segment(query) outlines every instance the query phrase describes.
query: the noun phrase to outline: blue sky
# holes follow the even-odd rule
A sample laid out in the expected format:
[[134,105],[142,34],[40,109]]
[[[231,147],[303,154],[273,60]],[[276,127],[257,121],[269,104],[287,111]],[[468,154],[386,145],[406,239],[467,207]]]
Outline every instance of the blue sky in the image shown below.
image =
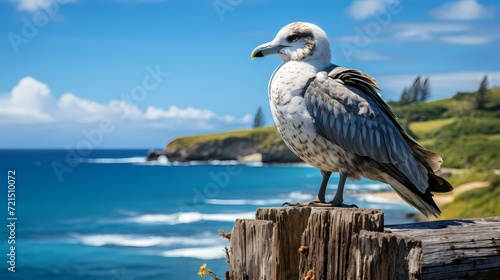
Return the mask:
[[272,123],[267,97],[267,83],[272,72],[280,62],[278,57],[250,60],[250,53],[257,45],[271,40],[282,26],[294,21],[307,21],[320,25],[327,33],[332,46],[332,61],[342,66],[359,69],[378,79],[385,100],[397,100],[404,87],[409,86],[417,74],[429,77],[433,99],[448,97],[459,91],[474,91],[484,75],[489,75],[490,86],[500,86],[500,19],[500,6],[497,1],[411,1],[407,0],[331,1],[199,0],[0,0],[0,53],[0,128],[2,132],[0,148],[139,148],[162,147],[170,140],[180,135],[215,132],[251,127],[253,116],[259,106],[263,107],[268,125]]

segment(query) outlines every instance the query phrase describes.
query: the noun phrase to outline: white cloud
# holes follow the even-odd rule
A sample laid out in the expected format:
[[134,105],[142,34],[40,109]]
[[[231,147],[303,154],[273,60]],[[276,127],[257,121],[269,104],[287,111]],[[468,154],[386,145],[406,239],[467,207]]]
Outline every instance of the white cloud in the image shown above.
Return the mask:
[[18,10],[29,12],[35,12],[41,9],[46,8],[57,6],[61,4],[65,4],[70,3],[76,1],[74,0],[11,0],[11,2],[15,4]]
[[175,106],[165,109],[149,106],[144,113],[136,106],[121,100],[112,100],[107,103],[100,103],[79,97],[72,93],[66,93],[56,100],[51,94],[50,88],[45,84],[38,81],[31,77],[25,77],[14,87],[10,93],[0,97],[0,124],[24,124],[53,123],[63,121],[77,123],[96,123],[104,119],[135,121],[138,125],[175,128],[181,126],[191,126],[200,127],[204,125],[213,127],[228,124],[249,124],[252,119],[247,114],[242,118],[231,116],[219,116],[211,110],[188,107],[183,109]]
[[471,45],[484,45],[496,40],[496,33],[492,32],[492,26],[487,25],[479,27],[477,24],[469,23],[458,23],[440,22],[436,23],[420,22],[413,23],[397,23],[392,26],[393,34],[394,38],[400,41],[414,41],[412,42],[432,40],[448,44]]
[[473,20],[489,18],[495,17],[496,9],[494,5],[487,7],[480,4],[475,0],[461,0],[459,1],[449,2],[442,5],[430,11],[429,13],[432,17],[443,20]]
[[462,35],[458,35],[456,36],[445,36],[441,38],[441,41],[445,43],[464,45],[483,45],[488,43],[492,41],[493,39],[490,35],[489,37],[481,36],[474,36]]
[[175,106],[171,106],[168,110],[165,110],[151,106],[147,108],[145,115],[146,119],[155,120],[163,118],[170,119],[190,119],[207,120],[212,119],[216,117],[215,113],[211,111],[203,109],[197,109],[190,107],[185,108],[187,109],[182,109]]
[[394,36],[397,39],[401,41],[423,41],[432,39],[434,35],[439,34],[463,32],[470,30],[471,26],[467,24],[443,23],[430,23],[421,22],[417,23],[399,23],[394,25],[393,28],[395,29]]
[[388,100],[397,100],[404,88],[410,86],[418,74],[422,77],[428,77],[430,82],[431,88],[431,99],[440,99],[452,96],[458,92],[468,92],[477,90],[484,75],[488,75],[489,85],[492,86],[500,86],[500,71],[462,71],[458,72],[425,73],[387,75],[377,77],[378,84],[386,94],[383,94],[384,98]]
[[236,117],[227,115],[223,117],[222,118],[223,121],[227,123],[250,123],[254,120],[254,116],[250,114],[246,114],[242,119],[234,118]]
[[104,104],[100,104],[92,101],[80,98],[71,93],[65,93],[60,98],[57,103],[58,110],[55,111],[54,114],[55,119],[60,120],[70,120],[68,121],[76,120],[82,123],[90,123],[98,121],[104,117],[109,117],[110,113],[109,106]]
[[355,0],[350,6],[346,8],[345,12],[353,19],[358,20],[366,19],[373,15],[385,10],[388,5],[399,2],[399,0]]
[[429,31],[425,30],[403,30],[394,34],[395,38],[402,41],[423,41],[428,40],[432,38]]
[[50,90],[47,85],[40,82],[30,77],[26,77],[20,80],[19,84],[15,86],[9,96],[0,97],[0,114],[1,118],[0,120],[11,119],[16,122],[20,123],[35,122],[35,123],[42,122],[49,122],[53,120],[51,116],[45,112],[45,109],[50,106],[51,102]]

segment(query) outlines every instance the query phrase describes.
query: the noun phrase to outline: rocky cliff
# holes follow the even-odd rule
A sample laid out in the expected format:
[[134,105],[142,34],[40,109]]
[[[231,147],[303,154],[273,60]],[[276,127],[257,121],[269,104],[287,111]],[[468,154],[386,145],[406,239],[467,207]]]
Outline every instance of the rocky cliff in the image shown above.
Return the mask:
[[288,163],[303,162],[299,158],[288,149],[274,128],[263,128],[244,131],[239,131],[232,133],[218,134],[178,138],[169,143],[163,151],[150,151],[147,156],[148,160],[156,160],[159,156],[164,155],[171,161],[181,161],[179,162],[194,161],[229,160],[235,160],[245,162],[282,163]]

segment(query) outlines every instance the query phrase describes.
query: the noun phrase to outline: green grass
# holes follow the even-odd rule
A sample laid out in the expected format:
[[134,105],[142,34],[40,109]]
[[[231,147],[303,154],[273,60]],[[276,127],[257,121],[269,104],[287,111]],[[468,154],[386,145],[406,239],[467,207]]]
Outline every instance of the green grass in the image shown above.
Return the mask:
[[493,104],[500,104],[500,87],[497,87],[490,89],[490,107]]
[[494,141],[499,141],[500,139],[500,134],[494,134],[485,136],[487,139]]
[[500,141],[496,140],[490,140],[484,136],[473,135],[467,136],[445,138],[437,138],[432,146],[427,147],[440,154],[444,161],[443,167],[462,168],[473,168],[477,170],[496,168],[500,167]]
[[[414,104],[393,108],[399,116],[410,118],[409,132],[426,148],[434,151],[441,155],[444,160],[443,167],[464,168],[473,168],[477,170],[496,168],[500,168],[500,120],[500,88],[492,88],[490,92],[490,99],[485,110],[473,110],[474,93],[459,93],[452,98],[418,104]],[[404,123],[405,119],[399,122]]]
[[456,118],[449,118],[447,119],[440,119],[428,121],[424,121],[414,122],[410,123],[410,130],[420,139],[424,139],[429,137],[436,133],[438,129],[439,129],[456,121]]
[[454,201],[442,207],[442,214],[439,219],[475,218],[479,217],[500,216],[500,193],[500,176],[497,176],[491,183],[489,187],[481,188],[466,192],[456,197]]
[[462,118],[455,121],[447,125],[442,127],[435,135],[439,136],[456,137],[472,135],[479,134],[484,134],[488,135],[500,133],[500,121],[495,118],[479,118]]
[[398,117],[403,119],[409,116],[411,121],[422,121],[452,118],[483,117],[491,118],[493,117],[500,118],[500,87],[490,89],[490,100],[487,104],[487,110],[474,110],[472,109],[474,101],[474,93],[459,93],[451,98],[416,104],[412,104],[403,106],[398,106],[396,102],[390,102],[391,108]]
[[485,181],[492,182],[496,180],[498,176],[490,172],[466,172],[464,173],[454,174],[447,178],[448,182],[450,182],[453,186],[457,186],[468,183],[472,182]]

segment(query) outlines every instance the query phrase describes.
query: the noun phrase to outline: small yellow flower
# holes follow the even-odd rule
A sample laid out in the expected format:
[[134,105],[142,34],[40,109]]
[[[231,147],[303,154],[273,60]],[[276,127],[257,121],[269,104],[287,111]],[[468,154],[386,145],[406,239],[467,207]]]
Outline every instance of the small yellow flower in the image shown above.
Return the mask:
[[207,274],[212,277],[213,280],[220,280],[220,278],[211,270],[206,268],[206,264],[203,264],[200,268],[198,272],[198,275],[201,277],[205,278],[207,275]]
[[206,268],[206,264],[202,264],[204,265],[200,266],[200,268],[198,272],[198,275],[201,277],[205,278],[206,276],[207,271]]

